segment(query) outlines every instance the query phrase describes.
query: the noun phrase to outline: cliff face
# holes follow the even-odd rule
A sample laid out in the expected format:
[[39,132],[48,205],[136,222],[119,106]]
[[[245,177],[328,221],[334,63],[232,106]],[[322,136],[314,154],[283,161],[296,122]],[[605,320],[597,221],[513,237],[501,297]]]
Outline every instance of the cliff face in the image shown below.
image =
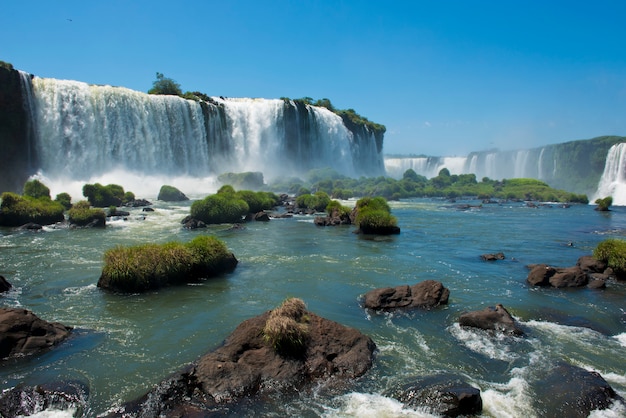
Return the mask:
[[21,192],[23,186],[29,175],[34,174],[30,171],[33,164],[32,148],[30,142],[30,122],[22,91],[22,76],[20,72],[0,65],[0,162],[2,174],[0,178],[0,192],[8,191]]

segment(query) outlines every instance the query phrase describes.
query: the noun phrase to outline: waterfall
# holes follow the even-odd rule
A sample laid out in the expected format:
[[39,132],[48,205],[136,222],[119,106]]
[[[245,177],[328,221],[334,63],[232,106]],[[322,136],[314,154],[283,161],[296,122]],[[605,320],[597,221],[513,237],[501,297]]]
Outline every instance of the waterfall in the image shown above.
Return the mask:
[[35,106],[33,98],[31,76],[27,72],[19,71],[21,90],[22,88],[23,107],[26,114],[26,136],[25,140],[27,148],[28,163],[29,167],[27,167],[28,171],[32,171],[35,163],[35,159],[33,141],[35,140],[34,136],[33,121],[35,113]]
[[330,167],[345,175],[355,177],[360,175],[375,176],[385,173],[383,159],[375,137],[365,127],[356,132],[347,128],[341,117],[326,109],[277,99],[251,99],[211,98],[209,102],[188,100],[175,96],[151,95],[119,87],[92,85],[75,81],[40,78],[34,77],[28,96],[33,98],[32,105],[34,135],[40,170],[45,177],[86,180],[119,170],[139,176],[149,176],[206,178],[226,172],[261,171],[267,179],[289,176],[303,176],[309,169]]
[[613,197],[613,204],[619,206],[626,206],[626,143],[621,143],[612,146],[608,152],[603,173],[600,180],[597,190],[591,201],[592,202],[599,198],[603,198],[609,196]]

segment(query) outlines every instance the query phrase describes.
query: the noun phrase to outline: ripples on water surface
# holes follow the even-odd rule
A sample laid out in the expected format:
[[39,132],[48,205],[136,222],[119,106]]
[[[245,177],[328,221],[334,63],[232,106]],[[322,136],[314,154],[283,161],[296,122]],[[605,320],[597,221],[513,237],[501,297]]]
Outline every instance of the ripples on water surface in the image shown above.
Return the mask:
[[[337,417],[360,416],[430,416],[424,411],[409,409],[386,395],[400,383],[438,373],[456,373],[483,391],[484,416],[542,416],[542,410],[535,400],[542,392],[536,385],[538,375],[561,359],[601,374],[622,396],[626,396],[626,314],[624,310],[626,284],[610,282],[606,290],[562,290],[529,288],[525,283],[528,263],[572,266],[581,255],[589,255],[600,240],[625,234],[626,210],[616,207],[611,213],[598,213],[590,206],[529,208],[517,203],[458,210],[446,202],[417,200],[391,203],[403,233],[397,236],[368,238],[352,234],[352,227],[314,227],[311,217],[300,216],[263,223],[251,223],[239,231],[221,225],[198,231],[181,230],[179,221],[189,212],[189,204],[176,205],[157,202],[153,214],[132,208],[130,219],[110,222],[105,230],[48,229],[38,233],[0,228],[0,271],[16,288],[3,297],[3,305],[28,308],[47,321],[58,321],[75,327],[74,337],[58,348],[36,358],[5,365],[0,373],[3,388],[63,379],[87,382],[90,390],[86,416],[97,416],[115,405],[142,395],[159,381],[215,347],[242,321],[274,307],[288,296],[302,297],[314,313],[358,329],[373,338],[379,349],[373,369],[361,379],[342,388],[317,387],[294,398],[269,400],[265,405],[242,406],[234,415],[291,415]],[[114,246],[177,240],[186,241],[205,233],[214,234],[226,243],[240,261],[234,273],[199,284],[170,288],[142,295],[113,295],[96,288],[104,251]],[[440,280],[451,292],[448,307],[399,315],[375,315],[360,309],[359,297],[373,288],[415,283],[427,279]],[[496,337],[480,331],[461,329],[455,322],[462,311],[479,309],[501,303],[521,322],[527,337]],[[490,263],[479,260],[480,254],[503,251],[508,259]],[[614,409],[599,416],[619,416],[626,411]]]

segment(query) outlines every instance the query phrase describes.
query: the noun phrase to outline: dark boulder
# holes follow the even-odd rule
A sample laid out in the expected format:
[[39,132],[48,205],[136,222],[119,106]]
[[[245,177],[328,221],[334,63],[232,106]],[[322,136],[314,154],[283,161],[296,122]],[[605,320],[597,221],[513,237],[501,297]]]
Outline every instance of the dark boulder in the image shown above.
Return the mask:
[[482,310],[463,313],[459,318],[459,324],[462,326],[474,327],[486,330],[492,330],[512,335],[523,335],[523,331],[519,327],[516,322],[507,310],[500,304],[498,304],[494,307],[488,307]]
[[544,416],[557,416],[577,418],[587,417],[594,410],[600,410],[609,408],[613,402],[625,402],[604,379],[599,373],[583,369],[561,361],[542,379],[537,383],[542,394]]
[[194,218],[189,215],[188,214],[181,222],[183,226],[183,228],[188,229],[192,229],[205,228],[208,226],[202,221]]
[[482,410],[482,400],[479,389],[473,387],[463,380],[454,376],[444,375],[439,375],[426,378],[405,386],[399,390],[393,396],[404,404],[412,408],[427,408],[429,412],[439,416],[450,417],[465,416],[479,414]]
[[330,214],[326,216],[318,216],[314,218],[314,224],[318,226],[329,226],[348,225],[353,224],[349,213],[343,213],[337,208],[333,208]]
[[483,254],[480,256],[482,260],[487,261],[491,261],[502,260],[506,259],[504,253],[500,252],[497,253],[485,254]]
[[269,214],[263,211],[262,211],[255,214],[253,219],[256,221],[267,222],[271,221],[270,220]]
[[5,278],[5,277],[0,275],[0,293],[3,293],[9,291],[12,287],[11,283],[8,282]]
[[70,334],[72,328],[58,323],[53,323],[47,322],[39,318],[32,312],[24,309],[10,308],[0,308],[0,358],[4,358],[27,355],[33,354],[49,348],[65,340]]
[[557,288],[572,287],[583,287],[587,285],[589,281],[587,274],[578,266],[572,266],[574,267],[560,268],[556,269],[555,273],[549,278],[549,284],[553,287]]
[[31,222],[29,222],[19,227],[20,230],[39,231],[43,230],[43,229],[42,225],[37,223]]
[[396,235],[401,233],[400,227],[394,225],[374,226],[366,226],[362,225],[354,232],[356,233],[370,235]]
[[590,273],[604,273],[607,267],[607,263],[604,261],[598,260],[592,256],[581,256],[577,261],[576,265],[580,267],[584,271]]
[[88,395],[88,390],[87,386],[79,382],[58,382],[32,386],[26,386],[21,384],[9,390],[3,392],[0,396],[0,416],[6,417],[29,416],[43,413],[47,410],[64,411],[75,410],[74,416],[81,416],[85,408]]
[[538,264],[536,265],[530,265],[529,267],[530,271],[527,277],[528,283],[534,286],[549,286],[549,279],[555,274],[556,270],[552,267],[545,264]]
[[124,206],[129,207],[144,207],[151,206],[152,204],[153,203],[145,199],[134,199],[124,204]]
[[298,390],[333,377],[349,379],[361,376],[371,367],[376,346],[372,340],[358,331],[306,311],[308,335],[301,355],[295,356],[281,354],[264,339],[264,328],[271,312],[247,320],[240,324],[218,349],[200,358],[200,360],[174,376],[164,381],[146,395],[115,412],[115,416],[206,416],[241,400],[249,400],[254,397]]
[[423,308],[429,309],[448,303],[449,294],[449,290],[443,286],[440,282],[432,280],[427,280],[411,286],[407,285],[401,286],[375,289],[366,293],[363,299],[363,306],[368,309],[377,310],[385,310]]

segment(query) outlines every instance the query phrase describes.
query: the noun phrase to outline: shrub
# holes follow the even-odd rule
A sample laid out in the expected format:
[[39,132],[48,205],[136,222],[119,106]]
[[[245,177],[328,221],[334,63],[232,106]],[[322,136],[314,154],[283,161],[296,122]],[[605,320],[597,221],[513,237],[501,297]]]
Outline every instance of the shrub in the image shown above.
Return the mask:
[[208,196],[202,200],[196,201],[191,205],[190,215],[194,218],[200,220],[207,224],[234,223],[240,222],[245,215],[249,212],[249,206],[245,201],[235,196],[228,193],[219,193],[217,194]]
[[83,187],[83,194],[88,200],[91,205],[95,207],[121,206],[124,196],[124,191],[122,187],[118,185],[112,184],[104,186],[99,183],[93,184],[85,184]]
[[624,277],[626,274],[626,241],[618,239],[608,239],[599,243],[593,252],[594,258],[607,263],[608,267],[612,268],[617,276]]
[[599,206],[597,206],[596,210],[603,211],[608,211],[610,206],[612,205],[612,198],[613,197],[609,196],[608,197],[595,199],[595,203]]
[[104,227],[106,224],[106,213],[101,209],[91,207],[88,201],[83,200],[76,203],[68,212],[68,219],[70,224],[80,226],[85,226],[91,224],[96,224],[94,225]]
[[226,245],[215,237],[205,236],[199,236],[188,243],[171,242],[163,244],[147,244],[130,247],[119,246],[106,251],[104,255],[104,265],[101,276],[98,282],[99,287],[125,292],[140,292],[169,285],[211,277],[234,269],[237,263],[234,255],[227,250]]
[[31,222],[45,225],[63,221],[65,216],[63,216],[64,208],[59,202],[53,201],[46,197],[36,198],[28,196],[23,196],[10,192],[5,192],[0,197],[3,201],[0,205],[0,225],[7,226],[19,226]]
[[64,192],[56,195],[55,201],[56,201],[62,204],[65,209],[68,210],[72,207],[71,200],[71,196],[67,193]]
[[357,201],[356,208],[356,214],[354,222],[362,233],[370,234],[382,233],[386,234],[399,232],[397,225],[397,219],[391,214],[391,210],[386,200],[381,197],[366,197]]
[[23,189],[23,195],[35,198],[39,198],[43,197],[49,199],[51,199],[50,193],[50,189],[38,180],[34,179],[26,182]]
[[338,216],[343,218],[345,216],[349,218],[350,212],[351,214],[351,210],[348,206],[343,206],[340,202],[336,200],[332,200],[327,206],[325,210],[328,215],[331,217],[336,210]]
[[306,312],[306,305],[300,298],[289,298],[282,303],[279,307],[271,311],[269,315],[263,330],[263,335],[266,342],[270,344],[275,351],[280,354],[298,356],[304,354],[309,334],[309,328],[308,326],[309,318]]
[[326,208],[330,202],[330,198],[326,192],[319,192],[319,191],[314,194],[305,194],[301,195],[296,198],[296,206],[301,208],[312,209],[318,212],[322,212],[326,210]]
[[156,79],[153,83],[153,87],[149,90],[148,89],[148,94],[165,95],[173,95],[182,96],[183,94],[179,83],[170,78],[165,77],[162,73],[156,72]]

